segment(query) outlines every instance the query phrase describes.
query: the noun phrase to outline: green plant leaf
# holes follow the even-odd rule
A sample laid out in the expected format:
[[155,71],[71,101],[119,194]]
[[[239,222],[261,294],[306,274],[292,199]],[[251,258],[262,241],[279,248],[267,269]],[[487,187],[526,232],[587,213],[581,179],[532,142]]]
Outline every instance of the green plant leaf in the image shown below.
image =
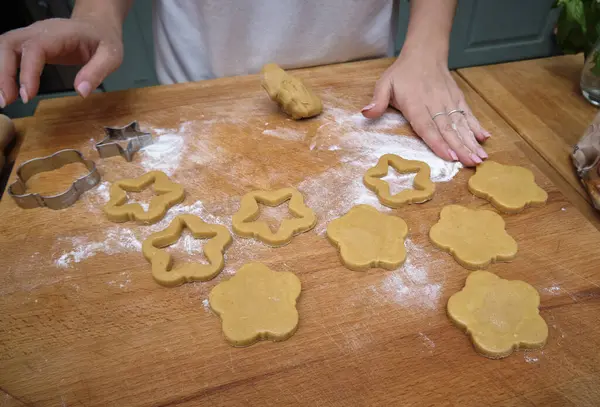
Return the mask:
[[582,0],[572,0],[565,3],[565,9],[569,19],[578,23],[584,33],[587,31],[586,21],[585,16],[584,9],[584,5]]

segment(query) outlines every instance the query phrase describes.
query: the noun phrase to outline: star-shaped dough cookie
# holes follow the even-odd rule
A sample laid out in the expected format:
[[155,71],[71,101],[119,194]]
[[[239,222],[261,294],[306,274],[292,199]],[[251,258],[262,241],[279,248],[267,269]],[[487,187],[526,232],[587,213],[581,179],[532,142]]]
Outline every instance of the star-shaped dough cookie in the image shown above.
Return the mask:
[[538,292],[530,285],[520,280],[505,280],[487,271],[475,271],[468,276],[464,288],[450,297],[447,306],[447,311],[450,319],[469,334],[476,350],[483,355],[490,358],[502,358],[508,356],[516,349],[538,349],[545,345],[548,334],[548,327],[544,320],[539,314],[540,298]]
[[[381,203],[389,207],[396,208],[408,203],[421,203],[431,199],[435,190],[435,186],[430,177],[430,168],[426,163],[419,161],[407,160],[399,156],[392,154],[385,154],[379,160],[377,164],[366,172],[363,179],[365,186],[376,193]],[[417,172],[413,182],[413,189],[407,189],[391,196],[389,184],[380,178],[387,176],[389,166],[393,167],[396,171],[402,174],[413,173]]]
[[347,213],[341,217],[330,222],[327,228],[327,236],[334,245],[339,248],[342,263],[349,269],[357,271],[364,271],[370,268],[380,267],[391,270],[400,266],[406,260],[406,251],[404,245],[404,240],[408,233],[408,228],[406,222],[397,216],[382,214],[374,208],[368,205],[359,205],[354,207]]
[[477,167],[476,174],[471,177],[468,182],[468,188],[474,195],[487,200],[500,210],[507,213],[516,213],[521,211],[528,206],[539,206],[545,204],[548,197],[547,193],[535,183],[534,175],[530,170],[522,167],[504,165],[491,161],[486,161]]
[[[185,193],[182,186],[171,181],[165,173],[160,171],[152,171],[134,179],[126,179],[114,182],[110,189],[110,200],[103,208],[108,220],[119,223],[134,220],[146,224],[151,224],[156,222],[163,218],[169,208],[183,201],[185,197]],[[126,203],[128,199],[127,192],[140,192],[151,185],[153,185],[153,189],[156,195],[151,200],[146,212],[139,203]]]
[[[233,215],[232,222],[232,227],[235,233],[243,237],[254,237],[270,245],[275,247],[284,245],[290,242],[293,236],[307,231],[313,228],[316,224],[316,217],[313,211],[304,204],[303,198],[300,192],[293,188],[284,188],[273,191],[254,191],[247,194],[242,197],[239,211]],[[276,232],[272,232],[267,223],[263,221],[256,221],[260,213],[259,203],[274,207],[282,204],[289,200],[289,211],[296,217],[283,220],[279,228]]]
[[457,262],[467,269],[481,269],[496,261],[508,261],[516,258],[517,248],[517,243],[505,230],[505,223],[501,216],[490,210],[475,210],[457,205],[449,205],[442,209],[439,222],[432,226],[429,235],[432,242],[441,249],[452,254]]
[[[226,226],[205,223],[202,219],[193,215],[185,214],[177,216],[167,228],[151,235],[143,242],[142,251],[145,258],[151,263],[153,277],[158,284],[170,287],[193,281],[206,281],[215,277],[224,268],[224,251],[232,242],[231,236]],[[197,239],[209,239],[202,249],[209,264],[193,263],[187,263],[171,270],[172,262],[172,256],[166,251],[160,249],[177,242],[186,226],[190,231],[193,237]]]
[[209,297],[210,308],[222,319],[222,327],[226,340],[234,346],[248,346],[259,340],[282,341],[292,336],[297,329],[299,317],[296,307],[296,303],[301,291],[301,282],[292,272],[276,272],[259,263],[250,263],[241,267],[231,279],[220,283],[211,290]]

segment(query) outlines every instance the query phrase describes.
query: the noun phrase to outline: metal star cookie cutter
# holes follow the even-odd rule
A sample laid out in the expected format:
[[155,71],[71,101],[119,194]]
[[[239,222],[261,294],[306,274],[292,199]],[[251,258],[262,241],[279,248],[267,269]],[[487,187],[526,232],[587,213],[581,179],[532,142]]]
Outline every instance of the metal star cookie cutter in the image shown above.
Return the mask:
[[[31,159],[21,164],[16,171],[17,179],[8,189],[8,193],[21,208],[28,209],[39,207],[47,207],[51,209],[58,210],[71,206],[84,192],[94,187],[100,181],[101,177],[93,161],[85,159],[81,152],[71,149],[66,149],[45,157]],[[59,194],[51,196],[43,196],[37,193],[27,193],[27,189],[26,182],[33,176],[39,173],[51,171],[62,167],[68,164],[79,162],[86,166],[89,172],[75,180],[71,186],[65,191]]]
[[137,121],[134,121],[123,127],[103,127],[107,136],[101,141],[95,145],[100,157],[105,158],[120,155],[130,162],[134,153],[140,150],[140,149],[153,143],[154,141],[151,133],[142,132]]

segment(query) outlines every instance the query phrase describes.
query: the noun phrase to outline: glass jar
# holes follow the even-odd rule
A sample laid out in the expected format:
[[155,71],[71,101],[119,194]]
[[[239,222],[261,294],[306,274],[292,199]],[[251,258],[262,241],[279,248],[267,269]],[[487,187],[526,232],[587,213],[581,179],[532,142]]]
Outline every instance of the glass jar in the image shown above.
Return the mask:
[[584,97],[591,103],[596,106],[600,106],[600,40],[589,53],[585,59],[585,61],[581,77],[580,84],[581,91]]

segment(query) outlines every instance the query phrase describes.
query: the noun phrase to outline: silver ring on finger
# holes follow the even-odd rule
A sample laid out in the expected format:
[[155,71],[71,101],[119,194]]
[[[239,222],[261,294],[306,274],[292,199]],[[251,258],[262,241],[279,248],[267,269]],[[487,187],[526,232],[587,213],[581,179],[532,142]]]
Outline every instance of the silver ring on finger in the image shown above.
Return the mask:
[[448,114],[444,111],[440,111],[442,112],[438,112],[434,114],[431,118],[433,120],[435,120],[435,118],[441,115],[446,115]]
[[447,114],[447,116],[449,116],[455,113],[459,113],[463,115],[464,117],[465,115],[465,111],[461,109],[456,109],[449,111]]

